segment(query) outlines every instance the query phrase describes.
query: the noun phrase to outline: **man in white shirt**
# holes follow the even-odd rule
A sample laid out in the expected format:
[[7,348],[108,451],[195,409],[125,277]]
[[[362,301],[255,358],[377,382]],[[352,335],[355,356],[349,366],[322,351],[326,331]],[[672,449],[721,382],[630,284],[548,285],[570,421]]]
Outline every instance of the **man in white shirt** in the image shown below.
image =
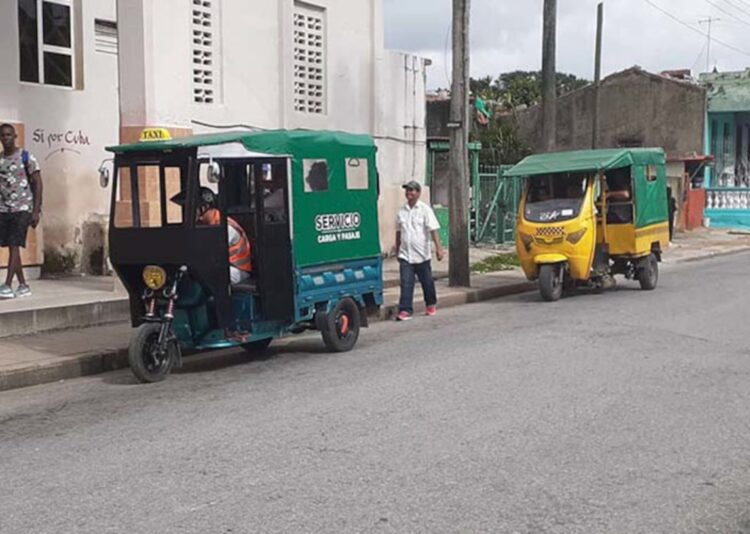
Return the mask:
[[400,285],[401,293],[397,320],[404,321],[411,319],[413,312],[413,295],[416,276],[419,280],[423,290],[427,316],[434,316],[436,312],[437,297],[431,267],[432,246],[434,242],[437,260],[442,261],[444,255],[438,233],[440,226],[431,207],[419,200],[421,193],[421,185],[415,181],[410,181],[403,186],[407,201],[398,212],[396,223],[396,246],[400,267]]

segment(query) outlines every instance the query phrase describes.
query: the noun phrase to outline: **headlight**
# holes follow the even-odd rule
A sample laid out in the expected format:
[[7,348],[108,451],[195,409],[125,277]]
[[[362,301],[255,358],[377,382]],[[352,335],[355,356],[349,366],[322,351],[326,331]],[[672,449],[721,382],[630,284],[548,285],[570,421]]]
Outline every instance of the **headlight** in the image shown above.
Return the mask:
[[568,242],[574,245],[575,245],[582,239],[585,234],[587,230],[587,228],[583,228],[575,232],[568,234],[567,238],[566,238]]
[[149,265],[145,267],[142,273],[142,278],[146,286],[150,289],[154,291],[161,289],[166,283],[166,273],[164,269],[158,266]]

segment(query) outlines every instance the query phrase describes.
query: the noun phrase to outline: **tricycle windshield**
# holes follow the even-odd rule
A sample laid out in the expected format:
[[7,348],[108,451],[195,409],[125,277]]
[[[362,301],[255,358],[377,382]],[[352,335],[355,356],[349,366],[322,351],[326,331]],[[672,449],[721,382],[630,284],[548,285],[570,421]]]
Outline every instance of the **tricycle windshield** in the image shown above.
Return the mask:
[[115,228],[156,228],[182,225],[186,219],[184,211],[185,203],[181,201],[187,184],[187,170],[186,161],[165,160],[144,158],[117,161],[114,189],[114,200],[112,208],[112,216]]
[[525,219],[531,222],[538,222],[542,223],[555,222],[573,219],[579,215],[583,202],[588,184],[587,175],[581,173],[569,174],[565,173],[530,177],[528,185],[524,215]]

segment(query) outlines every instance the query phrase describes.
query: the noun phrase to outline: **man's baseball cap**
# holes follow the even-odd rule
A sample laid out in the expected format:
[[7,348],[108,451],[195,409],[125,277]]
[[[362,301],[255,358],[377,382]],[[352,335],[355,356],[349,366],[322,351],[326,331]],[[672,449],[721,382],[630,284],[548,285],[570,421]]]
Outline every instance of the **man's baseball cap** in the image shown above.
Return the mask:
[[412,189],[421,192],[422,187],[420,183],[412,180],[404,184],[403,184],[402,188],[405,189]]

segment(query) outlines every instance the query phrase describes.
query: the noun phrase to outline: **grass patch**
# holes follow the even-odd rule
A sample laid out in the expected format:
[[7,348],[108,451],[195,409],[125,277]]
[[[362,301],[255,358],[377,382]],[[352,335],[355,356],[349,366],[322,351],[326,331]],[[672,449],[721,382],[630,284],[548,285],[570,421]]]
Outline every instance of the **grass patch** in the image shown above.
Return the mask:
[[512,270],[520,265],[518,257],[516,253],[500,253],[473,264],[470,269],[476,273],[486,273]]

